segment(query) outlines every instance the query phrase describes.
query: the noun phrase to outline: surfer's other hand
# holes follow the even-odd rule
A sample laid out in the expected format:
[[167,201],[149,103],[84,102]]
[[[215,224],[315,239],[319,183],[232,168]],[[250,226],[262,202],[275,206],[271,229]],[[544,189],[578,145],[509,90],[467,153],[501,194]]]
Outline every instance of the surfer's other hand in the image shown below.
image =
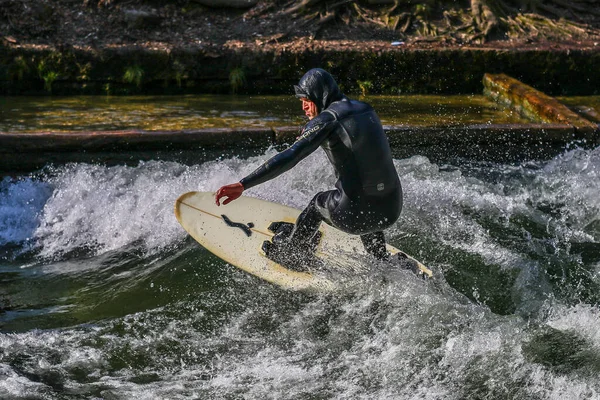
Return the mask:
[[223,201],[224,206],[225,205],[238,198],[243,194],[244,188],[242,184],[238,182],[233,184],[223,186],[216,192],[215,197],[216,205],[220,207],[220,200],[225,197],[227,197],[227,199]]

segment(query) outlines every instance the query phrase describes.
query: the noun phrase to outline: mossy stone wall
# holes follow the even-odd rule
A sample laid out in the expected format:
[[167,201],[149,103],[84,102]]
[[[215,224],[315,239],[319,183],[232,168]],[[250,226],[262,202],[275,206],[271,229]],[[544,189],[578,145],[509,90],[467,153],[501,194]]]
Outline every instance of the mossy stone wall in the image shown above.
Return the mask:
[[482,78],[485,73],[505,73],[550,95],[591,95],[600,93],[600,76],[597,72],[600,61],[600,50],[562,51],[517,51],[472,49],[454,50],[419,50],[391,49],[380,52],[336,50],[309,50],[299,53],[284,51],[252,51],[248,49],[233,49],[181,48],[168,51],[129,47],[83,50],[70,47],[41,49],[0,45],[0,95],[40,94],[155,94],[212,93],[277,94],[291,93],[291,86],[310,68],[321,67],[329,70],[337,79],[343,90],[349,93],[359,93],[366,88],[373,94],[465,94],[483,92]]

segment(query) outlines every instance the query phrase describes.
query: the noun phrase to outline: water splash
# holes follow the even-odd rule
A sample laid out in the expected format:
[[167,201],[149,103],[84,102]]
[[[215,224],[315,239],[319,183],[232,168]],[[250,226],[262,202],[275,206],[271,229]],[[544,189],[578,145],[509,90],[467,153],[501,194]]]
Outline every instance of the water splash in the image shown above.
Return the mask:
[[20,244],[28,241],[34,237],[34,233],[39,224],[39,217],[43,207],[52,192],[51,186],[47,183],[37,181],[31,178],[25,178],[16,180],[8,178],[4,178],[0,183],[0,246],[4,246],[10,244]]

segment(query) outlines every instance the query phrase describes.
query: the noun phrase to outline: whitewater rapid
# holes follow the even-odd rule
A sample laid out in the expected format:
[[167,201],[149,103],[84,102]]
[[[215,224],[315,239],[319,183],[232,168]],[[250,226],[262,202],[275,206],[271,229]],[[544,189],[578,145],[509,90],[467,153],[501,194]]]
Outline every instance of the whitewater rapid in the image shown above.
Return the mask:
[[[444,277],[436,285],[426,284],[405,271],[382,271],[356,291],[337,296],[311,296],[283,291],[252,278],[215,258],[189,240],[173,216],[174,199],[188,191],[213,191],[248,174],[277,152],[271,148],[263,154],[246,159],[225,157],[191,166],[175,162],[145,161],[135,166],[67,165],[16,178],[4,178],[0,184],[0,273],[5,284],[0,294],[5,310],[0,316],[0,398],[59,398],[172,399],[215,398],[459,399],[471,398],[542,399],[600,399],[600,324],[598,307],[600,220],[600,149],[567,151],[552,160],[517,165],[482,163],[439,165],[419,156],[394,161],[404,189],[404,208],[400,219],[386,234],[389,241],[432,267]],[[288,173],[244,193],[302,209],[317,191],[331,189],[336,178],[324,155],[317,151]]]

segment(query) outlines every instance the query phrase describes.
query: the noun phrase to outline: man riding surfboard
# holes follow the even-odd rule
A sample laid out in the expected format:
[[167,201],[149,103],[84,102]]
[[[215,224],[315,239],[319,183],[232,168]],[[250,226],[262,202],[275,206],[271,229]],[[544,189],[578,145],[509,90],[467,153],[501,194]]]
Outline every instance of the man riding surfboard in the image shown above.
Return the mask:
[[271,158],[253,172],[236,183],[221,187],[215,194],[216,204],[226,204],[240,197],[245,190],[276,177],[292,168],[299,162],[319,147],[324,150],[335,170],[338,179],[333,190],[317,193],[300,215],[292,229],[279,229],[269,246],[263,247],[267,255],[309,250],[320,225],[323,221],[344,232],[359,235],[368,253],[379,259],[388,259],[383,230],[396,222],[402,209],[402,190],[399,178],[393,163],[390,147],[379,118],[371,106],[364,102],[349,99],[342,93],[333,77],[323,69],[316,68],[308,71],[294,88],[296,96],[302,101],[302,107],[309,120],[301,134],[292,146]]

